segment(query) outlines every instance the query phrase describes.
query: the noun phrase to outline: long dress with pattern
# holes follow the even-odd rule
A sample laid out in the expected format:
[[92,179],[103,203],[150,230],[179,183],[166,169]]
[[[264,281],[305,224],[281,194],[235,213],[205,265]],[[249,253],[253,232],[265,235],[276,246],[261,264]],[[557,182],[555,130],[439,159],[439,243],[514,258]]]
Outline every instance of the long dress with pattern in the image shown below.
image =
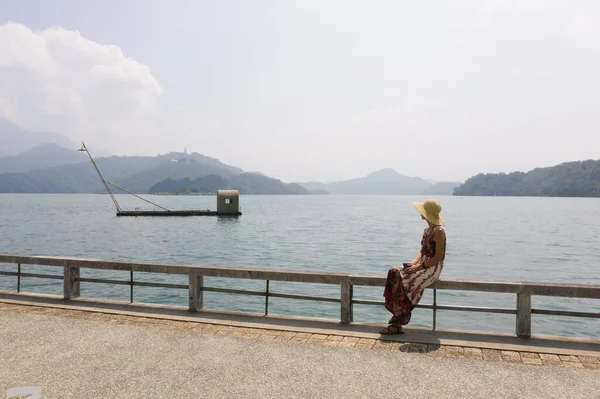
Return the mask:
[[[385,305],[386,309],[392,313],[393,318],[389,321],[403,325],[408,324],[411,318],[412,311],[419,302],[426,287],[434,283],[439,277],[442,271],[445,254],[445,250],[441,261],[434,265],[411,274],[404,273],[402,265],[391,268],[388,272],[385,290],[384,289]],[[432,229],[426,227],[421,242],[421,252],[422,258],[421,262],[426,262],[434,256],[436,251],[435,232],[441,229],[443,232],[443,226],[437,226]],[[444,249],[446,239],[444,237]]]

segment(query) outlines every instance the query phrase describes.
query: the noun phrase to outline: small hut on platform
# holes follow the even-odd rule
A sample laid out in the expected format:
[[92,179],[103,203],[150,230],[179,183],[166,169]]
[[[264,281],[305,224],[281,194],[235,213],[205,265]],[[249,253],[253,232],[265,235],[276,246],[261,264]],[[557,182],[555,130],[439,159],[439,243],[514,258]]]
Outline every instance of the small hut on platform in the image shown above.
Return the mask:
[[217,215],[241,215],[239,204],[239,192],[236,190],[217,190]]

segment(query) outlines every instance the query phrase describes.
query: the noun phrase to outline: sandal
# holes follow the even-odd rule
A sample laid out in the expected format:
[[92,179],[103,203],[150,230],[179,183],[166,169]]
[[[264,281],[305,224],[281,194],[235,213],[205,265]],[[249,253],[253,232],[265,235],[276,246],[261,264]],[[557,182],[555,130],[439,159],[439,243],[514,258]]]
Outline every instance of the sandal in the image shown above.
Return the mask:
[[395,325],[390,325],[380,331],[381,336],[382,335],[397,335],[404,334],[403,328]]

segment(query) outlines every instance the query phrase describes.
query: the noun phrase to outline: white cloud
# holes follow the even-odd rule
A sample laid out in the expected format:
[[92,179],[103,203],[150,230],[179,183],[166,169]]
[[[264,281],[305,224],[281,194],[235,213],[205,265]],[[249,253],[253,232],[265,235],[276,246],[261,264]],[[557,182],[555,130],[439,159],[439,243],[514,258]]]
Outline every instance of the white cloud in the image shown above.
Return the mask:
[[103,147],[120,139],[142,137],[145,117],[156,108],[163,91],[147,65],[126,57],[118,46],[100,44],[85,38],[78,32],[56,27],[36,32],[20,24],[11,23],[0,26],[0,115],[28,129],[52,131],[66,135],[74,141],[87,138]]

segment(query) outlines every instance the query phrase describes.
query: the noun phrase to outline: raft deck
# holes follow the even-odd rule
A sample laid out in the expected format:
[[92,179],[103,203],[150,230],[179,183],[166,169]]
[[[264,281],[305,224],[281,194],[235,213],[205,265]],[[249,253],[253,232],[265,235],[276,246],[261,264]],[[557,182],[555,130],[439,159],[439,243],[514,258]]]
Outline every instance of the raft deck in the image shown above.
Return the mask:
[[141,210],[137,211],[136,210],[132,211],[121,211],[117,212],[117,216],[160,216],[160,217],[177,216],[239,216],[243,213],[240,212],[234,213],[220,213],[216,211],[206,210],[177,210],[163,211]]

